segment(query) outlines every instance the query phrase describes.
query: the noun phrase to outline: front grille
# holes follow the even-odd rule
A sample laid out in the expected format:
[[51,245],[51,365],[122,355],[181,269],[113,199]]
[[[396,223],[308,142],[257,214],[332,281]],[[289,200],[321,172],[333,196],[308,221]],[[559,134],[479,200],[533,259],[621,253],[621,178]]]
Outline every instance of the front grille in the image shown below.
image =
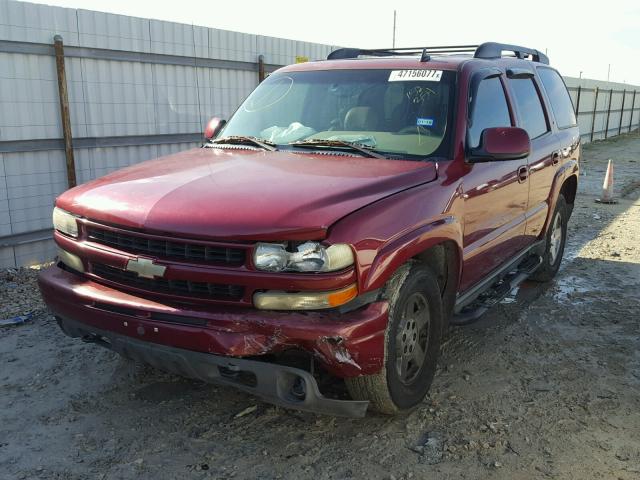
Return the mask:
[[144,254],[156,257],[192,262],[206,262],[231,265],[242,265],[245,260],[245,250],[241,248],[234,248],[219,246],[211,246],[187,242],[150,238],[132,233],[125,233],[92,227],[87,227],[87,233],[88,239],[94,242],[116,248],[129,253],[138,254]]
[[136,273],[122,270],[107,265],[92,263],[92,270],[93,274],[106,280],[123,285],[141,289],[152,292],[184,296],[222,300],[237,301],[243,297],[244,289],[242,286],[189,281],[183,280],[171,280],[160,278],[151,279],[139,277]]

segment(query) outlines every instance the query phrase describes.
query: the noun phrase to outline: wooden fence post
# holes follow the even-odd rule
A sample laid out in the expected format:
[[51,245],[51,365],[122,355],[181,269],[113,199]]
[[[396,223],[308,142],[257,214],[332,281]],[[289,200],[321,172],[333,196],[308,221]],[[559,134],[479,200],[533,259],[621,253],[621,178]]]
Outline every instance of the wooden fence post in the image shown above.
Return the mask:
[[624,89],[623,92],[622,104],[619,123],[618,135],[620,135],[622,126],[624,111],[626,95],[626,89]]
[[594,103],[592,121],[590,137],[590,142],[593,142],[594,137],[595,121],[596,120],[597,104],[599,91],[598,87],[595,87],[594,94]]
[[54,37],[54,44],[59,95],[61,118],[65,151],[68,186],[70,188],[77,186],[74,154],[72,142],[72,135],[69,106],[64,56],[63,39],[59,34]]
[[632,98],[631,113],[630,117],[629,124],[628,132],[630,132],[632,127],[633,118],[635,106],[636,91],[634,88],[634,93]]
[[258,59],[258,80],[260,84],[266,77],[265,73],[265,69],[264,56],[259,54]]
[[607,114],[606,121],[605,134],[604,138],[606,139],[608,138],[609,124],[610,117],[611,105],[613,93],[613,89],[614,88],[610,89],[609,102],[608,100]]

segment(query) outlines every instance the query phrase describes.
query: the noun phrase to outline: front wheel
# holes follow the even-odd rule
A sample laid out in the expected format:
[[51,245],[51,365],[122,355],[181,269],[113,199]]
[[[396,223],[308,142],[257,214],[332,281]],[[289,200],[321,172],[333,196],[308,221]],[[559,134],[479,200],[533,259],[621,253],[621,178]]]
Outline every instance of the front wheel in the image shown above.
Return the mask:
[[529,279],[540,282],[545,282],[549,281],[555,276],[559,269],[564,252],[567,234],[568,209],[564,196],[560,194],[557,200],[555,210],[546,234],[546,245],[544,253],[542,257],[542,263]]
[[383,369],[377,374],[344,379],[352,398],[359,400],[369,400],[372,409],[385,414],[395,414],[412,408],[421,402],[429,390],[435,373],[444,321],[442,301],[438,284],[435,276],[427,266],[411,263],[400,268],[388,282],[386,291],[389,302],[389,319],[385,336],[385,357]]

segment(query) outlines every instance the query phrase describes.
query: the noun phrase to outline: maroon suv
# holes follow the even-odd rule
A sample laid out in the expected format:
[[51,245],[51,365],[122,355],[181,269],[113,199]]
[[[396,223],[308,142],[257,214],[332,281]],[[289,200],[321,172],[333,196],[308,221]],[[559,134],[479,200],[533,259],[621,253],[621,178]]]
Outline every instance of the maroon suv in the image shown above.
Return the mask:
[[[40,274],[41,293],[65,333],[112,349],[128,357],[190,377],[232,385],[280,405],[339,415],[364,416],[367,406],[384,413],[397,413],[421,403],[434,377],[441,339],[448,325],[471,323],[525,278],[549,281],[559,269],[577,186],[580,139],[572,104],[562,79],[538,50],[487,42],[479,46],[373,50],[343,49],[332,52],[328,60],[285,67],[270,75],[246,100],[227,123],[216,119],[208,126],[203,147],[132,166],[65,192],[57,199],[53,217],[59,254],[56,265]],[[316,380],[319,369],[344,379],[353,401],[322,396]]]

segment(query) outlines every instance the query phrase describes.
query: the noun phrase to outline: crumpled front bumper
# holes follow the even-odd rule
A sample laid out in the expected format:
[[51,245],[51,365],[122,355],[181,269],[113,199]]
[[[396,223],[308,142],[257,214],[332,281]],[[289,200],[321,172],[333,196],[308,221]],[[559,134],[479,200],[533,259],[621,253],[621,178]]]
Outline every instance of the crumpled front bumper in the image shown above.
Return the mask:
[[[144,349],[136,348],[136,352],[157,352],[167,347],[174,358],[178,349],[183,372],[179,373],[209,381],[218,381],[221,377],[209,372],[194,374],[192,362],[217,365],[221,362],[244,362],[258,363],[258,371],[270,381],[280,382],[291,373],[287,368],[243,358],[281,352],[293,348],[309,352],[331,373],[340,377],[346,377],[378,373],[382,367],[384,358],[384,337],[388,316],[388,304],[383,301],[374,302],[348,313],[328,312],[272,312],[232,307],[191,306],[180,308],[120,291],[54,266],[41,272],[38,281],[44,300],[55,315],[67,325],[75,325],[78,331],[98,332],[98,336],[118,338],[116,345],[147,345]],[[308,391],[318,391],[313,376],[302,370],[294,369],[296,375],[304,379]],[[275,403],[284,400],[261,387],[261,391],[249,390]],[[264,365],[274,366],[279,373],[264,374]],[[289,406],[304,408],[298,403]],[[230,383],[226,377],[222,383]]]
[[180,349],[138,340],[111,332],[98,330],[87,325],[58,317],[58,322],[63,331],[73,337],[79,337],[87,341],[99,344],[132,359],[149,364],[160,369],[206,382],[232,386],[255,395],[273,404],[318,413],[349,417],[365,417],[369,401],[358,401],[338,400],[324,397],[320,392],[315,378],[308,372],[301,369],[259,361],[220,356]]

